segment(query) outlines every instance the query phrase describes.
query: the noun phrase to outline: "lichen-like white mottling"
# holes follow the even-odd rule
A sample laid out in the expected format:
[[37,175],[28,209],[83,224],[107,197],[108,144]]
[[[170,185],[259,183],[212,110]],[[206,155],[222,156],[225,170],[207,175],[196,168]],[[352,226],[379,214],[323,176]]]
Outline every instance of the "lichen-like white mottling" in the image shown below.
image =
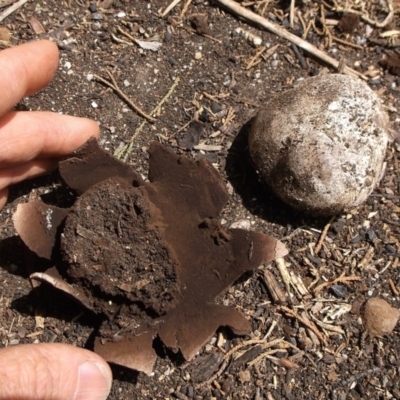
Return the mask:
[[46,228],[50,231],[52,228],[52,218],[53,210],[49,208],[49,209],[46,210],[46,217],[45,215],[46,221]]
[[271,98],[257,116],[251,128],[249,143],[251,156],[264,179],[271,185],[277,195],[286,202],[301,210],[317,214],[337,214],[360,204],[366,199],[380,179],[388,139],[388,117],[382,108],[380,99],[363,81],[343,75],[324,75],[305,80],[294,88],[277,94]]

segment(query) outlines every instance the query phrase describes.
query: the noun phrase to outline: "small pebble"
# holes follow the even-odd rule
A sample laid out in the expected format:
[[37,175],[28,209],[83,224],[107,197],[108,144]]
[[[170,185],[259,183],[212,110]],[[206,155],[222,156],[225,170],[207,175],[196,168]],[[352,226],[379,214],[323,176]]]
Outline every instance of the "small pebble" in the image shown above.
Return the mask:
[[102,26],[100,22],[96,21],[97,22],[92,23],[91,28],[93,31],[97,31],[101,29]]
[[337,234],[341,232],[343,229],[345,225],[346,221],[342,218],[339,219],[331,225],[331,229]]
[[359,243],[360,242],[364,240],[364,236],[360,235],[357,236],[352,239],[351,239],[350,243],[353,244]]
[[385,248],[388,253],[392,254],[396,254],[396,252],[397,252],[395,247],[389,244],[385,245]]
[[233,222],[230,226],[231,229],[240,229],[249,230],[251,226],[251,224],[249,220],[247,219],[240,219],[240,220]]
[[93,13],[97,12],[97,5],[93,3],[91,5],[90,3],[89,9],[91,13]]
[[238,374],[238,379],[241,384],[243,384],[250,381],[251,379],[251,375],[249,370],[244,370],[246,371],[240,371]]
[[92,13],[91,18],[94,20],[103,20],[104,18],[103,14],[99,12],[94,12],[96,13]]
[[202,57],[202,53],[200,52],[195,52],[195,54],[194,58],[197,60],[201,59]]
[[367,240],[371,241],[372,242],[377,239],[377,237],[376,233],[372,230],[368,230],[366,234]]
[[363,325],[370,337],[381,337],[384,335],[388,335],[392,332],[396,325],[400,315],[400,311],[389,304],[384,300],[380,298],[371,298],[366,303],[362,315],[362,319]]
[[342,298],[346,297],[347,293],[347,288],[341,285],[332,285],[331,288],[332,293],[333,291],[334,296],[338,298]]
[[222,111],[222,107],[219,103],[213,102],[211,106],[211,111],[215,114],[221,111]]
[[279,60],[273,60],[271,63],[272,68],[277,68],[279,66],[280,62]]

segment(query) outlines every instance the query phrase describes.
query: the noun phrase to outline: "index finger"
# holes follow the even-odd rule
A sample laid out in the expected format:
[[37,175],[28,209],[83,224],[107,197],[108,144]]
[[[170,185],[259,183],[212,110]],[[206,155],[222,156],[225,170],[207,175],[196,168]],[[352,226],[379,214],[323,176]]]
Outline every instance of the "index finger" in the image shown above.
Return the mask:
[[39,91],[49,83],[53,77],[57,69],[59,56],[57,46],[53,43],[46,40],[23,44],[19,46],[1,51],[0,54],[0,93],[1,97],[0,106],[0,116],[11,109],[24,97]]

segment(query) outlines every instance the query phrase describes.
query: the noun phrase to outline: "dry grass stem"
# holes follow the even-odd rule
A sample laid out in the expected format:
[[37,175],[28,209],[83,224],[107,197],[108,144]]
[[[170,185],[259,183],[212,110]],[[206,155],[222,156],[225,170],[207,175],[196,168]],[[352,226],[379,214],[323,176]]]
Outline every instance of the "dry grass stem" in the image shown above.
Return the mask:
[[361,260],[358,265],[358,268],[361,270],[365,269],[370,263],[374,255],[374,247],[372,246],[370,246],[367,250],[364,256]]
[[307,321],[296,313],[296,312],[286,307],[283,306],[279,308],[286,313],[288,315],[293,317],[297,320],[307,328],[311,330],[324,345],[327,346],[328,344],[327,340],[315,326],[315,325],[308,321]]
[[[147,122],[145,119],[139,126],[135,131],[130,140],[130,143],[118,149],[114,154],[117,158],[122,159],[126,162],[131,153],[133,147],[133,143],[136,138],[143,129]],[[152,108],[151,114],[155,114],[158,113],[162,106],[169,98],[172,94],[180,81],[180,77],[177,77],[171,86],[167,93],[153,109]]]
[[392,291],[395,295],[395,296],[399,296],[400,294],[400,293],[392,279],[388,279],[388,282],[390,287]]
[[[295,44],[316,58],[337,70],[339,66],[339,61],[336,60],[306,41],[287,31],[276,24],[241,6],[233,0],[216,0],[219,4],[224,6],[233,12],[242,17],[259,25],[273,33]],[[347,66],[345,66],[342,72],[348,75],[361,78],[367,81],[367,77]]]
[[184,5],[180,14],[179,18],[182,22],[184,16],[186,13],[190,4],[191,4],[192,0],[187,0],[187,1]]
[[341,327],[330,324],[325,323],[319,320],[314,316],[313,316],[311,312],[309,315],[314,322],[321,328],[326,330],[329,331],[336,332],[334,333],[345,335],[345,333],[343,329]]
[[294,22],[295,4],[295,0],[291,0],[290,5],[290,16],[289,14],[290,28],[293,29],[294,29]]
[[317,243],[314,250],[314,254],[317,256],[322,247],[323,242],[331,225],[336,217],[337,216],[332,216],[326,225],[321,233],[321,234]]
[[326,287],[330,286],[337,283],[345,283],[353,281],[357,281],[361,280],[361,278],[357,276],[353,275],[345,277],[345,272],[342,272],[342,273],[339,277],[329,281],[323,283],[317,286],[314,290],[314,294],[317,295],[320,291]]
[[[26,2],[27,4],[28,0],[19,0],[0,14],[0,22],[1,22],[10,15],[25,4]],[[9,3],[8,3],[6,4],[11,4]]]
[[363,46],[352,43],[337,37],[338,36],[332,35],[331,36],[333,40],[334,41],[343,45],[354,48],[361,50],[365,49],[363,47]]
[[163,17],[164,17],[177,5],[182,1],[180,0],[173,0],[170,4],[164,11],[161,15]]
[[263,46],[261,48],[257,50],[256,54],[251,58],[247,65],[245,69],[248,70],[260,63],[261,61],[260,57],[262,53],[267,49],[265,48],[267,47]]

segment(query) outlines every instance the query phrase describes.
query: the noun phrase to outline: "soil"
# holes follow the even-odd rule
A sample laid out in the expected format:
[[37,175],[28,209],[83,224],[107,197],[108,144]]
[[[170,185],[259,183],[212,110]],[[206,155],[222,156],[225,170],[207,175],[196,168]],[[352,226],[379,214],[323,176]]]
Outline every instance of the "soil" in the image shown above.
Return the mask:
[[[223,228],[239,227],[269,234],[283,241],[291,251],[286,260],[292,278],[301,279],[307,289],[302,292],[300,284],[290,288],[291,296],[274,262],[245,274],[216,299],[218,304],[233,307],[248,318],[253,332],[247,337],[234,335],[228,328],[221,328],[190,363],[157,340],[153,346],[158,356],[153,372],[149,376],[113,365],[114,381],[110,399],[212,399],[357,399],[361,398],[384,399],[400,398],[399,328],[381,338],[364,337],[361,319],[363,302],[372,297],[381,297],[396,308],[400,308],[400,281],[398,277],[400,250],[399,160],[400,152],[396,139],[387,149],[386,172],[379,185],[365,203],[348,213],[330,219],[302,214],[285,205],[260,181],[248,155],[247,138],[251,119],[272,93],[291,87],[304,78],[326,72],[325,67],[277,36],[242,21],[212,2],[192,0],[180,22],[179,17],[186,2],[182,2],[163,18],[159,15],[171,2],[166,0],[142,1],[107,1],[96,12],[87,1],[29,2],[2,22],[12,33],[12,45],[48,36],[60,46],[60,68],[53,82],[39,94],[23,100],[17,107],[22,110],[48,110],[93,118],[100,123],[102,147],[118,155],[147,180],[150,142],[156,140],[180,154],[196,159],[206,158],[222,173],[230,197],[218,220]],[[11,217],[17,205],[33,199],[61,207],[71,207],[76,196],[56,173],[12,187],[9,203],[0,213],[0,346],[10,346],[22,343],[61,342],[93,349],[93,333],[102,324],[96,315],[48,286],[31,290],[28,278],[30,272],[47,269],[50,265],[27,249],[15,232]],[[316,22],[306,36],[307,40],[368,77],[368,83],[381,96],[390,116],[393,133],[399,130],[399,91],[397,38],[379,35],[400,28],[397,14],[391,23],[381,28],[353,18],[344,21],[337,27],[330,21],[340,21],[343,15],[324,5],[311,1],[294,4],[307,23]],[[289,2],[256,2],[252,4],[241,3],[290,30]],[[141,109],[149,113],[167,96],[155,112],[156,122],[148,122],[111,89],[95,79],[94,74],[109,80],[109,70],[121,89]],[[260,37],[267,48],[260,56],[248,36],[234,33],[237,28]],[[366,2],[371,19],[383,20],[385,15],[378,3]],[[162,43],[157,52],[142,48],[128,37]],[[272,278],[284,295],[279,301],[269,292]],[[303,24],[296,13],[292,32],[302,35]],[[41,23],[46,33],[35,34],[32,16]],[[303,321],[318,319],[317,336]],[[321,247],[316,247],[325,226],[329,228]],[[267,53],[274,45],[279,45],[268,58]],[[264,344],[282,339],[269,347]],[[324,27],[336,37],[324,33]]]

